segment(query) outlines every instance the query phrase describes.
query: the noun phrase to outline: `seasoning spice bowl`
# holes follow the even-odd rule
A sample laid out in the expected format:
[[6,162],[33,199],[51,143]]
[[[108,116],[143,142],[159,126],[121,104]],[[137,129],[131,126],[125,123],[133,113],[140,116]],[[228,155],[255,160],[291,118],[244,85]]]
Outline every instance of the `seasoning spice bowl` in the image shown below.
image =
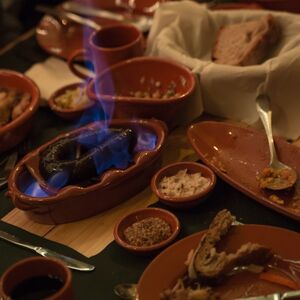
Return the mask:
[[[114,232],[114,239],[120,246],[135,254],[142,255],[149,255],[154,254],[166,247],[175,240],[180,230],[180,223],[176,216],[172,213],[166,210],[158,208],[143,208],[135,211],[125,216],[115,225]],[[145,227],[147,227],[147,233],[143,232]],[[149,240],[156,239],[156,242]],[[151,245],[148,245],[152,242],[155,242]],[[149,234],[149,228],[151,229]],[[138,246],[135,244],[141,244]]]
[[48,100],[48,104],[51,110],[57,115],[62,118],[67,120],[71,120],[79,118],[84,112],[93,106],[96,103],[87,97],[85,89],[86,89],[86,84],[81,82],[77,83],[69,84],[59,89],[52,94]]
[[187,209],[197,206],[206,199],[213,189],[216,183],[216,176],[210,168],[202,164],[194,162],[178,162],[166,166],[157,171],[155,175],[152,177],[151,184],[151,188],[154,194],[158,197],[160,201],[169,206],[174,208]]

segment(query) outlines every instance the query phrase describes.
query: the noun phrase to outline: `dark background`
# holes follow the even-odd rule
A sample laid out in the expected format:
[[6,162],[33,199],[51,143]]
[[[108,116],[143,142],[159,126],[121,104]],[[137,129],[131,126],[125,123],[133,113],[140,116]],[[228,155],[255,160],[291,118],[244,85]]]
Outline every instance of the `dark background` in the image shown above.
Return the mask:
[[35,6],[38,4],[43,4],[51,6],[54,6],[62,2],[62,0],[0,0],[0,48],[8,43],[18,36],[35,26],[42,16],[43,14],[35,11]]

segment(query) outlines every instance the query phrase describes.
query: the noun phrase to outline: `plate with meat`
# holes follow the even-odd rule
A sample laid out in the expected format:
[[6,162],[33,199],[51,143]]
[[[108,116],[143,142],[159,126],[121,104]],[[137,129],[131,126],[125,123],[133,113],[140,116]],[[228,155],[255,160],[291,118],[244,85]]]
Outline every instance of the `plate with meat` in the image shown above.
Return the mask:
[[[261,173],[269,164],[270,156],[265,132],[247,126],[247,128],[223,122],[217,122],[209,121],[196,123],[191,126],[188,131],[188,137],[190,142],[202,161],[213,169],[219,177],[243,193],[262,204],[280,213],[299,221],[300,219],[300,208],[299,179],[293,188],[280,191],[274,191],[262,188],[260,185]],[[298,178],[300,174],[300,148],[292,144],[281,138],[275,137],[274,141],[280,161],[291,167],[296,171]]]
[[[145,300],[154,300],[217,299],[223,300],[262,295],[278,292],[284,292],[297,287],[297,285],[288,287],[271,280],[272,276],[265,276],[273,272],[288,281],[294,282],[277,270],[267,270],[273,263],[274,258],[279,257],[296,260],[300,258],[300,234],[284,229],[270,226],[258,225],[244,225],[234,226],[235,218],[228,210],[222,210],[214,218],[207,231],[202,231],[187,237],[179,241],[165,250],[151,262],[142,275],[138,284],[138,298]],[[290,248],[286,245],[295,245]],[[244,266],[248,266],[246,272]]]

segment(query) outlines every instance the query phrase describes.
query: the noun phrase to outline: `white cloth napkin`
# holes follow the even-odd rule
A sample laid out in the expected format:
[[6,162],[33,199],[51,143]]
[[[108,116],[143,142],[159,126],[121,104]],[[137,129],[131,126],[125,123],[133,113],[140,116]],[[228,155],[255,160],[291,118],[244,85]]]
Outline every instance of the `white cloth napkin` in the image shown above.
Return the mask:
[[[256,111],[255,99],[259,85],[265,82],[264,91],[270,96],[273,113],[273,125],[274,133],[283,137],[293,139],[297,138],[300,134],[300,15],[262,10],[236,10],[210,11],[204,6],[191,1],[182,1],[178,2],[164,2],[156,12],[147,43],[147,54],[173,59],[189,68],[201,78],[198,87],[199,96],[197,102],[204,102],[204,111],[214,115],[253,124],[258,123],[258,115]],[[211,61],[211,52],[217,32],[221,26],[255,19],[267,13],[272,14],[281,27],[282,33],[282,38],[273,51],[270,58],[260,65],[239,67],[216,64]],[[193,109],[194,115],[199,115],[203,112],[196,107]]]
[[42,99],[47,101],[52,94],[58,89],[66,85],[74,83],[81,82],[81,79],[75,76],[70,70],[67,63],[63,60],[55,57],[50,57],[43,62],[35,64],[24,73],[33,80],[38,86],[40,90]]

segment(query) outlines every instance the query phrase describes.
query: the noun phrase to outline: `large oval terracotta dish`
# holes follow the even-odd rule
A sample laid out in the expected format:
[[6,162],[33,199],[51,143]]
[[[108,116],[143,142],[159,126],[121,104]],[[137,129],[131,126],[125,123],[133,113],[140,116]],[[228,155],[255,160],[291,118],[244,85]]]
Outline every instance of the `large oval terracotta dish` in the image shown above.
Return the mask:
[[[268,166],[269,160],[269,150],[265,133],[251,128],[245,128],[227,123],[226,122],[200,122],[192,125],[188,131],[188,137],[190,142],[202,161],[211,167],[221,178],[234,187],[260,203],[283,214],[296,220],[300,221],[300,201],[299,182],[297,182],[295,188],[289,190],[277,192],[261,189],[259,186],[258,176],[263,169]],[[300,148],[287,142],[283,139],[279,138],[275,138],[275,142],[279,158],[282,162],[296,170],[299,179],[300,174]],[[283,201],[283,204],[276,203],[276,197]],[[275,198],[275,201],[270,200]]]
[[[42,175],[40,163],[47,147],[62,139],[76,136],[76,138],[85,131],[90,130],[94,132],[100,132],[108,127],[106,122],[96,122],[67,133],[62,134],[33,151],[24,157],[17,165],[10,175],[8,186],[9,190],[8,194],[12,199],[16,207],[25,211],[27,215],[35,221],[41,223],[56,224],[70,222],[88,217],[113,207],[133,196],[148,185],[154,172],[160,167],[161,161],[161,156],[166,135],[166,127],[164,123],[155,119],[149,120],[123,120],[119,119],[110,121],[109,128],[124,129],[129,129],[133,131],[136,137],[136,142],[130,163],[124,168],[110,167],[92,178],[86,184],[86,180],[78,183],[71,182],[65,185],[60,188],[54,189],[47,184],[44,176]],[[96,164],[106,164],[108,156],[103,155],[100,161],[94,163]],[[116,152],[117,157],[121,156],[120,152]],[[90,159],[96,159],[92,155]],[[91,175],[90,171],[86,174]]]
[[[190,251],[196,248],[205,231],[202,231],[181,240],[166,249],[151,262],[146,269],[140,279],[138,285],[138,299],[145,300],[160,300],[160,293],[169,288],[173,287],[177,279],[184,275],[186,271],[185,262]],[[242,226],[234,226],[219,246],[228,253],[234,252],[243,244],[250,242],[255,242],[269,247],[276,253],[285,258],[300,260],[300,234],[284,229],[275,227],[259,225],[244,225]],[[221,300],[228,300],[253,296],[264,295],[276,292],[283,292],[289,289],[282,286],[264,281],[258,278],[258,274],[244,272],[226,279],[223,283],[218,286],[216,290],[221,296]],[[287,245],[293,245],[293,247],[287,247]]]

